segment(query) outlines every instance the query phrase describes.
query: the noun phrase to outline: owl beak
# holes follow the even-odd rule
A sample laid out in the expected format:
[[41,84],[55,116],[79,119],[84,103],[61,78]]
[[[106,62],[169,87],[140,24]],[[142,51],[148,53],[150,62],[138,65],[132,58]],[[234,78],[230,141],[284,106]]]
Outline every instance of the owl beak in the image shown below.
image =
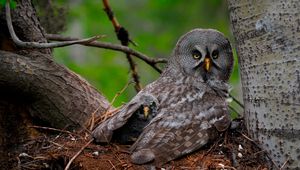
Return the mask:
[[143,109],[144,114],[144,118],[147,119],[149,115],[150,109],[149,107],[145,106]]
[[211,67],[212,63],[210,58],[206,56],[204,60],[204,65],[203,65],[205,70],[208,72],[209,72]]

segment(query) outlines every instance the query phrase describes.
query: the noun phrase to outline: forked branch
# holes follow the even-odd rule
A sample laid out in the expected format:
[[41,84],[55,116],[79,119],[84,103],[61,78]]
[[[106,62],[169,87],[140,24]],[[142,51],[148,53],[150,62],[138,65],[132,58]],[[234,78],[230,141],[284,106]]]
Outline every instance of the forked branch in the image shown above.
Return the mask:
[[75,44],[82,44],[92,42],[102,37],[101,35],[98,35],[90,38],[74,40],[70,41],[60,42],[47,43],[33,42],[24,42],[20,40],[17,36],[15,32],[12,24],[11,13],[10,9],[9,0],[7,0],[6,3],[5,7],[6,11],[6,19],[9,32],[13,41],[17,46],[25,48],[54,48],[68,46]]
[[[161,74],[161,70],[157,65],[157,64],[162,63],[166,63],[167,61],[166,59],[162,58],[151,58],[144,54],[138,51],[136,51],[126,46],[115,44],[105,42],[93,41],[95,42],[91,42],[79,43],[79,44],[92,47],[96,47],[101,48],[113,50],[122,52],[129,53],[133,56],[134,56],[142,60],[148,64]],[[61,35],[55,34],[47,34],[45,35],[48,40],[59,41],[68,41],[77,40],[80,38],[69,37]]]

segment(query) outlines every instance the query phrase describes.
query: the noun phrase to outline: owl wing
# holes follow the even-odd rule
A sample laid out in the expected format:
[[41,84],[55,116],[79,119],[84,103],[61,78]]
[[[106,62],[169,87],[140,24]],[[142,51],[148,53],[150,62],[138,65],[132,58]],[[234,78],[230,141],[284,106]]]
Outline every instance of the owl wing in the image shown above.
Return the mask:
[[[143,132],[135,143],[131,148],[132,155],[131,156],[132,162],[138,164],[142,164],[150,162],[154,160],[156,165],[161,165],[167,162],[184,155],[192,152],[200,148],[204,145],[208,143],[209,139],[218,134],[216,130],[225,130],[229,126],[230,122],[230,118],[226,107],[213,106],[207,110],[194,115],[193,113],[188,115],[183,113],[172,113],[167,116],[159,115],[154,119],[150,123],[148,126],[146,126]],[[173,118],[175,114],[177,117]]]
[[113,134],[113,131],[123,126],[133,114],[134,113],[143,105],[150,105],[154,102],[157,108],[158,106],[158,102],[156,98],[152,95],[150,94],[146,94],[141,91],[138,95],[133,98],[130,102],[122,107],[118,112],[108,119],[102,123],[96,128],[94,130],[92,134],[95,140],[95,142],[106,143],[110,142],[111,139]]

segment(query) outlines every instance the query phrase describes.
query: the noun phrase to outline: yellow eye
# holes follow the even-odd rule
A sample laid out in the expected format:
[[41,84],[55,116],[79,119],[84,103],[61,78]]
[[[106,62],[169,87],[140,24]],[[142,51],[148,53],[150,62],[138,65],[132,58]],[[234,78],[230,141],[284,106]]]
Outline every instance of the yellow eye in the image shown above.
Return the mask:
[[216,50],[215,49],[212,53],[212,57],[213,59],[217,59],[219,56],[219,52]]
[[192,55],[194,59],[200,59],[202,56],[200,52],[196,50],[192,52]]
[[198,54],[193,54],[193,58],[198,59],[200,58],[200,55]]

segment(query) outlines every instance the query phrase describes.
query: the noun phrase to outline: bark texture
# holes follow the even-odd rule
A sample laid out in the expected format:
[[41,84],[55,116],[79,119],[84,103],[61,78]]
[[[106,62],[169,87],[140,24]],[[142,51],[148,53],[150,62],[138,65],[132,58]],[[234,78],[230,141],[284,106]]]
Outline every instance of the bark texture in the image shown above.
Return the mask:
[[254,139],[258,140],[264,149],[268,151],[274,162],[280,167],[287,161],[285,168],[296,169],[300,169],[300,69],[300,4],[298,0],[281,1],[273,0],[258,0],[254,1],[242,0],[228,0],[229,10],[233,33],[236,40],[236,47],[239,58],[245,111],[244,115],[248,130]]
[[[9,52],[0,51],[0,85],[2,94],[9,93],[17,98],[19,96],[24,100],[23,102],[28,104],[30,115],[46,122],[54,127],[61,128],[65,128],[68,124],[72,127],[84,127],[94,111],[98,115],[103,112],[109,107],[109,104],[104,97],[91,86],[82,78],[66,68],[56,63],[50,58],[39,52],[31,52],[31,57],[26,57]],[[96,109],[100,107],[99,111]]]
[[[46,126],[51,126],[57,128],[73,128],[71,129],[85,128],[93,113],[98,115],[106,111],[109,107],[109,102],[94,88],[89,83],[73,72],[63,66],[56,63],[52,58],[50,49],[25,49],[15,46],[10,37],[7,27],[5,16],[5,11],[2,7],[0,11],[0,167],[10,169],[16,162],[9,162],[8,155],[13,155],[14,151],[18,149],[18,145],[33,137],[37,132],[28,126],[35,124]],[[44,36],[44,31],[40,24],[30,0],[18,0],[16,8],[12,10],[12,20],[17,36],[24,41],[47,42]]]

